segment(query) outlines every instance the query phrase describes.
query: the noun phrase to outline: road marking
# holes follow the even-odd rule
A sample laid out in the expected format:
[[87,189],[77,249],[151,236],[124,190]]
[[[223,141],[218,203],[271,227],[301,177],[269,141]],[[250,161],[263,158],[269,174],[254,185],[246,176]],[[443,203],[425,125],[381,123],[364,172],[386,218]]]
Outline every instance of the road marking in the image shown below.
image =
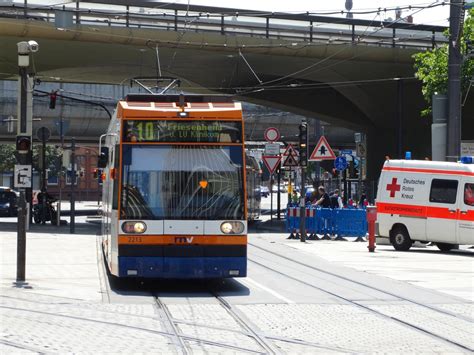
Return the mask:
[[277,292],[266,287],[254,280],[248,277],[247,278],[239,280],[239,281],[243,281],[245,284],[245,281],[254,285],[271,294],[277,298],[289,304],[295,304],[295,302],[283,296]]

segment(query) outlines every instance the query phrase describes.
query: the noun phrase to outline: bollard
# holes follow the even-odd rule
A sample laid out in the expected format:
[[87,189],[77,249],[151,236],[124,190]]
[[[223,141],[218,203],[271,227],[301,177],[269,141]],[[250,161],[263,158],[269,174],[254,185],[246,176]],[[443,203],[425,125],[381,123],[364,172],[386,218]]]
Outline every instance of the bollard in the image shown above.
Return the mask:
[[376,206],[367,206],[366,211],[368,226],[368,231],[369,235],[368,240],[368,246],[369,252],[374,252],[375,248],[375,223],[377,219],[377,210]]

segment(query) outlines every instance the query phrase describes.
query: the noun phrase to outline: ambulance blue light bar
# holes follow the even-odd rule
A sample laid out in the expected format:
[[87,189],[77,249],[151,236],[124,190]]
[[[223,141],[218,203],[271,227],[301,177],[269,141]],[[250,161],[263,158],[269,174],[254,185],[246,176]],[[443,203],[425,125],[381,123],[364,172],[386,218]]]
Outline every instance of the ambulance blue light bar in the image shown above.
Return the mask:
[[474,164],[474,156],[463,156],[462,158],[461,156],[460,163],[465,164]]

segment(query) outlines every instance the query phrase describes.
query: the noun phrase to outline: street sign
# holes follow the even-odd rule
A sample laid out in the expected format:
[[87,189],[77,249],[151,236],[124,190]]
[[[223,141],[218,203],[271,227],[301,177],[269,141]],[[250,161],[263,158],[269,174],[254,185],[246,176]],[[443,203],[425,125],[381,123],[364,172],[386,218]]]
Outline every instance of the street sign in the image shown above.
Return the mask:
[[273,173],[279,164],[281,160],[281,157],[279,156],[262,156],[263,161],[270,173],[271,174]]
[[311,161],[332,160],[336,159],[336,157],[334,153],[329,144],[324,136],[321,136],[321,137],[311,155],[308,160]]
[[40,127],[37,131],[37,137],[40,141],[45,142],[47,142],[49,139],[51,135],[51,134],[50,130],[46,127]]
[[293,144],[288,144],[285,151],[284,150],[283,156],[293,155],[293,156],[297,157],[299,154],[297,150],[296,151],[292,145]]
[[14,187],[17,188],[31,188],[32,186],[31,182],[32,170],[32,166],[30,165],[15,165],[14,168]]
[[280,154],[280,144],[278,143],[266,143],[265,146],[265,155],[271,156],[275,156]]
[[292,155],[285,156],[282,164],[284,167],[294,167],[298,166],[298,161],[296,156]]
[[336,158],[334,162],[334,166],[338,171],[342,171],[346,169],[348,165],[346,158],[342,156],[340,156]]
[[349,149],[344,149],[340,151],[340,154],[343,155],[352,155],[353,153],[353,151]]
[[272,142],[276,141],[280,138],[280,134],[278,129],[274,127],[270,127],[265,130],[264,135],[265,140],[269,141],[267,142]]

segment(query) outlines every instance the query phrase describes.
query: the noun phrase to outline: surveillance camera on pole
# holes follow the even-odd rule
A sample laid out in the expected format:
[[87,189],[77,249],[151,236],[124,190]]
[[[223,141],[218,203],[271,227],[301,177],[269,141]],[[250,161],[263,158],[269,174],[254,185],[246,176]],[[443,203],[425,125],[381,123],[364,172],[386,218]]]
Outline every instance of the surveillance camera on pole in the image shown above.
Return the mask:
[[15,174],[24,174],[21,176],[15,176],[15,183],[20,192],[18,207],[17,240],[17,274],[16,278],[17,282],[25,282],[26,254],[26,237],[28,204],[25,198],[27,196],[31,196],[31,157],[33,98],[32,94],[33,80],[28,74],[28,68],[30,64],[30,54],[38,52],[39,46],[35,40],[23,41],[17,43],[19,74],[18,86],[17,133],[16,145],[17,151],[17,163],[15,166]]

